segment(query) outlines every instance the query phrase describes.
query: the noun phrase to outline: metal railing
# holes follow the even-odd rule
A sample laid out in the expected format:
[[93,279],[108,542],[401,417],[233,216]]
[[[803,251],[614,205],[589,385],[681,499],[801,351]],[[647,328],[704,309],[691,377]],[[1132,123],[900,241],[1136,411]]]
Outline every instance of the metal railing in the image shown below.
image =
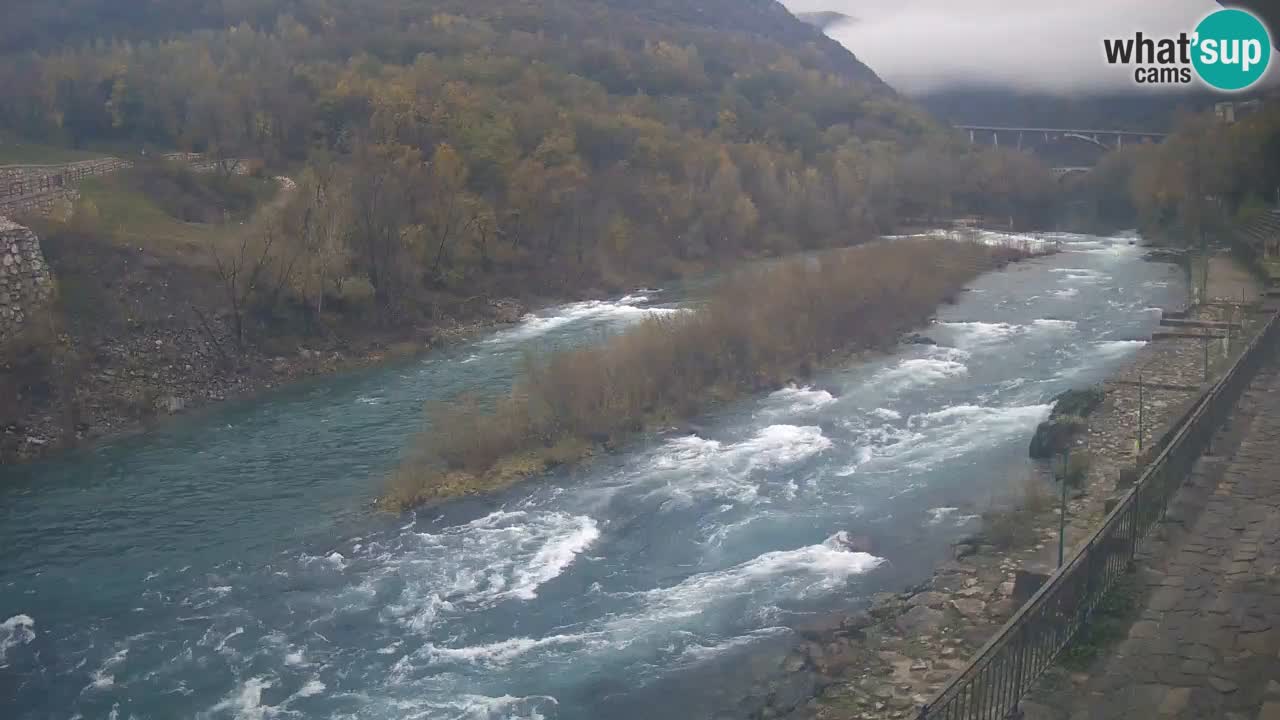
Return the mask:
[[1280,337],[1280,315],[1272,315],[1265,326],[1220,380],[1210,387],[1157,445],[1157,453],[1135,483],[1085,543],[1045,583],[950,682],[918,713],[921,720],[1001,720],[1016,710],[1020,700],[1091,615],[1098,602],[1124,572],[1135,556],[1138,544],[1163,517],[1169,503],[1218,429],[1222,426]]

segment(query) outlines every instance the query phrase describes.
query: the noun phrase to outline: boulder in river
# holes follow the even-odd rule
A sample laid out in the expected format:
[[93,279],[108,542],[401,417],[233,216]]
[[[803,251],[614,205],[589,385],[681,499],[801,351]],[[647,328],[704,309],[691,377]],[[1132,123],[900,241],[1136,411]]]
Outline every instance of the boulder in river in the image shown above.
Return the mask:
[[1038,426],[1029,446],[1029,456],[1035,459],[1047,459],[1067,449],[1077,434],[1085,429],[1086,424],[1083,418],[1089,415],[1101,404],[1105,397],[1104,392],[1101,388],[1091,388],[1067,390],[1054,398],[1054,406],[1049,418]]
[[939,344],[933,339],[918,333],[911,333],[903,338],[903,344],[909,344],[935,346]]
[[857,552],[869,554],[874,554],[874,544],[871,538],[866,535],[851,535],[845,531],[840,531],[830,537],[829,542],[841,548],[850,552]]
[[1085,428],[1085,422],[1082,418],[1074,416],[1057,416],[1040,423],[1035,432],[1029,446],[1029,456],[1034,459],[1048,459],[1062,452],[1070,446],[1075,436]]

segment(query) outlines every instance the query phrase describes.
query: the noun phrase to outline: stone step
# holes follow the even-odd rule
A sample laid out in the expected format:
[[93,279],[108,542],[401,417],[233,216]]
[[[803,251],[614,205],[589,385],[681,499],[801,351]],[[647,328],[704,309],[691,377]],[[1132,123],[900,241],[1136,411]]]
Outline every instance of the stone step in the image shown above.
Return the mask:
[[1232,322],[1205,320],[1197,320],[1181,318],[1162,318],[1160,323],[1162,326],[1196,328],[1210,328],[1214,329],[1239,328],[1241,323]]
[[1228,339],[1227,333],[1217,333],[1210,331],[1203,332],[1173,331],[1157,331],[1152,334],[1152,340],[1176,339],[1182,339],[1186,338],[1195,339],[1207,338],[1212,339]]

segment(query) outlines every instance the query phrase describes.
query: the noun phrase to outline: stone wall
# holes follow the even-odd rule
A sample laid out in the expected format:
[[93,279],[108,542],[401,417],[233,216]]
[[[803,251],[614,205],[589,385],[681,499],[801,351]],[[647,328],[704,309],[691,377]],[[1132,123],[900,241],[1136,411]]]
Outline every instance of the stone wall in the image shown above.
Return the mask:
[[7,342],[21,331],[33,312],[49,301],[53,291],[52,277],[43,257],[37,236],[29,229],[0,216],[0,344]]

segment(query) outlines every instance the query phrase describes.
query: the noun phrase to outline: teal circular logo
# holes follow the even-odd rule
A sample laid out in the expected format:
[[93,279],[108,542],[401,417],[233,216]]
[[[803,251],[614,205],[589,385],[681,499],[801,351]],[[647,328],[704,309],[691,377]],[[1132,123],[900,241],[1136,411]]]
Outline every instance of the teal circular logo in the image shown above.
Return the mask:
[[1196,29],[1195,47],[1192,58],[1195,69],[1204,82],[1216,89],[1229,91],[1242,90],[1256,83],[1266,71],[1271,55],[1271,40],[1266,26],[1251,13],[1238,9],[1224,9],[1213,13],[1202,20]]

